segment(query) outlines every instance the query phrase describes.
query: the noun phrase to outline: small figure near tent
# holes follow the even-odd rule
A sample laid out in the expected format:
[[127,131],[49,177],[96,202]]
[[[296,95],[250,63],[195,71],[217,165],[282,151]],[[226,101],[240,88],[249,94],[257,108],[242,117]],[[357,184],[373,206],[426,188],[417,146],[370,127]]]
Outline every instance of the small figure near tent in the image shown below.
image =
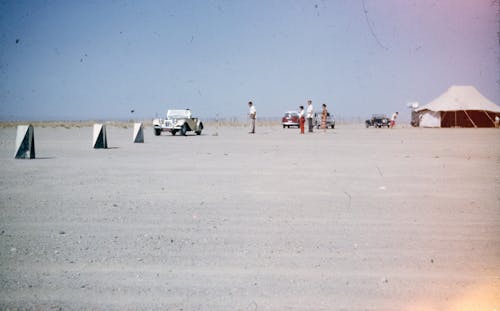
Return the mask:
[[390,128],[393,128],[395,126],[396,120],[398,116],[398,114],[400,113],[397,112],[393,113],[393,114],[390,121]]
[[495,128],[499,128],[500,126],[500,116],[496,115],[495,118]]

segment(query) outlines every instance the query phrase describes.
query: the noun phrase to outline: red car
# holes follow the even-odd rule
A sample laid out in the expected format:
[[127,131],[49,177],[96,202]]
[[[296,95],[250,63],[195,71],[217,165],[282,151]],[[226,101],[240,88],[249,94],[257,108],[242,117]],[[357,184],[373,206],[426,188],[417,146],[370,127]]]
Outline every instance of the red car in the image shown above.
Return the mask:
[[285,113],[282,119],[282,124],[283,128],[287,127],[289,128],[292,126],[300,127],[299,118],[299,113],[296,111],[289,111]]

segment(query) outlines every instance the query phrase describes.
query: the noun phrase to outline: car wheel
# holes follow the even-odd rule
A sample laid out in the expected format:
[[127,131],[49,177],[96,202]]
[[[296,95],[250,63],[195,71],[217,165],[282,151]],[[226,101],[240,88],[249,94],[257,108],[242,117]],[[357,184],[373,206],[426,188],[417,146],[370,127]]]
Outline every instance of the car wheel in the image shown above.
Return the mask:
[[201,135],[202,131],[204,127],[203,128],[203,123],[200,123],[200,124],[197,131],[195,131],[196,135]]
[[181,128],[180,132],[182,136],[186,136],[187,130],[187,125],[185,124],[183,124]]
[[156,136],[160,136],[161,134],[161,129],[154,129],[154,135]]
[[174,137],[175,136],[177,132],[176,130],[172,130],[171,133]]
[[333,123],[331,126],[331,129],[334,129],[335,127],[335,125]]

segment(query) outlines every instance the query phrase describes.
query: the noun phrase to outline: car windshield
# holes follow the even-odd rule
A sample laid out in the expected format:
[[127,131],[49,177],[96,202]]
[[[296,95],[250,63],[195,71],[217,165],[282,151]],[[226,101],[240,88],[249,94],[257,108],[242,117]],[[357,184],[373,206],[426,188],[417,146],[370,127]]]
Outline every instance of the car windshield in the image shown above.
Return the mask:
[[173,119],[184,118],[187,116],[181,115],[169,115],[168,117]]
[[286,113],[285,113],[284,117],[289,117],[298,116],[300,115],[296,112],[288,112]]
[[180,118],[188,118],[189,116],[189,111],[187,110],[168,110],[167,113],[167,118],[177,119]]

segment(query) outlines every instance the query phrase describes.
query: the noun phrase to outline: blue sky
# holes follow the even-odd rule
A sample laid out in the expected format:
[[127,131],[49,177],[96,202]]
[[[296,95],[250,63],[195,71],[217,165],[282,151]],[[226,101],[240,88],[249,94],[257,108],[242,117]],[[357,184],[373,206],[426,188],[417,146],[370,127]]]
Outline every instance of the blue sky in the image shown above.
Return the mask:
[[156,114],[163,115],[168,108],[192,108],[193,114],[203,117],[244,117],[247,112],[247,101],[253,100],[260,116],[275,117],[312,99],[317,108],[325,102],[333,113],[344,118],[366,117],[373,113],[399,111],[405,116],[408,112],[405,104],[416,100],[424,104],[437,97],[452,85],[471,84],[493,102],[500,104],[499,0],[438,0],[281,1],[117,1],[1,1],[0,6],[0,120],[129,119],[133,108],[135,118],[153,118]]

